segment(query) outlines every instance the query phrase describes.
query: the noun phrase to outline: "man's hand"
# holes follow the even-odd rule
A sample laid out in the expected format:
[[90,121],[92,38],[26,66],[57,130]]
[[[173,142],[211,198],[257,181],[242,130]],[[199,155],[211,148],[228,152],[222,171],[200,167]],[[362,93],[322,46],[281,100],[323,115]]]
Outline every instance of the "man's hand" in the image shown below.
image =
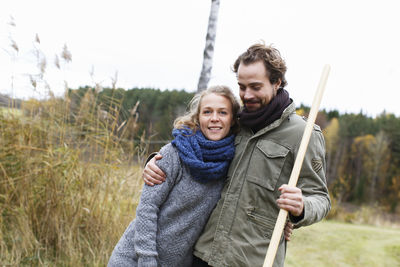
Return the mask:
[[142,176],[145,183],[146,184],[150,186],[154,186],[154,184],[160,184],[165,181],[165,175],[163,171],[155,164],[156,160],[160,160],[163,156],[159,154],[157,154],[147,163],[143,171],[143,172]]
[[293,231],[293,224],[291,222],[287,221],[287,222],[284,229],[284,233],[285,239],[286,241],[290,241],[291,240],[291,236]]
[[302,215],[304,209],[304,205],[301,188],[300,189],[296,187],[291,187],[285,184],[278,189],[282,193],[277,201],[277,206],[278,204],[279,208],[287,210],[290,214],[297,217],[301,215]]

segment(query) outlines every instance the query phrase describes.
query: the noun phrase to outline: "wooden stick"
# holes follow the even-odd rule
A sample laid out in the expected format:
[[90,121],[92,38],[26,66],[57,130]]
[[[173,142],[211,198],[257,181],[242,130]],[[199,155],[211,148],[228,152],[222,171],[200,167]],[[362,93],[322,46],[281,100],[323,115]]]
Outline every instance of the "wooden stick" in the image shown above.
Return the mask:
[[[301,168],[310,138],[314,125],[319,108],[320,104],[325,88],[330,69],[330,65],[325,65],[323,70],[317,90],[315,94],[313,102],[302,138],[297,156],[295,160],[294,166],[291,173],[288,184],[290,186],[296,186]],[[264,267],[271,267],[274,261],[281,236],[285,225],[288,213],[285,209],[280,209],[268,249],[263,266]]]

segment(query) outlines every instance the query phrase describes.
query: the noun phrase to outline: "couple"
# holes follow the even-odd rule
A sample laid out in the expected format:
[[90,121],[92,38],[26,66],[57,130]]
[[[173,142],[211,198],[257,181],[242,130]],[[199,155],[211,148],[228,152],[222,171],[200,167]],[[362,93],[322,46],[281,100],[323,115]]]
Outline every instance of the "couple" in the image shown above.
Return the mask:
[[[245,108],[239,113],[239,106],[231,91],[223,86],[212,87],[200,94],[195,96],[191,103],[190,113],[177,119],[174,124],[173,141],[160,150],[162,159],[149,161],[144,176],[147,184],[160,183],[156,179],[166,180],[162,183],[154,186],[144,186],[135,219],[129,226],[116,246],[108,266],[262,266],[280,207],[289,211],[289,221],[296,227],[309,225],[324,218],[331,207],[325,179],[324,141],[321,130],[315,125],[298,181],[298,187],[290,187],[286,185],[290,176],[305,126],[305,121],[295,114],[295,106],[284,88],[286,84],[285,74],[286,66],[277,49],[256,43],[236,59],[233,67],[240,89],[239,94]],[[283,266],[287,244],[282,237],[273,266]],[[240,132],[235,132],[240,124]]]

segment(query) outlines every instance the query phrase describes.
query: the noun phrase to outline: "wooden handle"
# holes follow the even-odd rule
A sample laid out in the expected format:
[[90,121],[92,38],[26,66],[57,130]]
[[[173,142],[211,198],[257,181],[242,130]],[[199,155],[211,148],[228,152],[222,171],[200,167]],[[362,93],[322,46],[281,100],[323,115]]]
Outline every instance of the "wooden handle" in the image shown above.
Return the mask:
[[[294,164],[288,184],[290,186],[296,186],[301,168],[308,145],[309,141],[314,125],[318,112],[327,81],[330,70],[330,65],[325,65],[323,70],[317,90],[315,94],[312,106],[308,117],[307,122],[300,145],[298,153]],[[268,249],[263,266],[264,267],[272,267],[276,254],[279,243],[286,221],[288,213],[286,210],[280,209]]]

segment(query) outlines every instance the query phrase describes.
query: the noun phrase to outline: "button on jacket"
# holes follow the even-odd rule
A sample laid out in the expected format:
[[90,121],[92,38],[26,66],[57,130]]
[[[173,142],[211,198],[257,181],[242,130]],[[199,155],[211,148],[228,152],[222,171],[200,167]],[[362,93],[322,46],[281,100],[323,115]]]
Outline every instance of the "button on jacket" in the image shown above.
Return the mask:
[[[231,267],[240,266],[262,266],[268,247],[279,211],[276,201],[280,195],[278,188],[283,184],[287,184],[291,173],[305,127],[306,121],[295,113],[295,106],[293,102],[284,111],[281,118],[254,134],[250,129],[243,127],[235,140],[236,152],[228,173],[228,179],[222,192],[222,196],[211,215],[203,232],[196,244],[194,254],[198,257],[206,261],[212,266],[227,266]],[[314,126],[297,184],[302,191],[304,203],[304,217],[300,218],[289,217],[295,228],[311,224],[319,221],[327,215],[331,207],[325,176],[325,142],[319,126]],[[287,244],[282,236],[275,260],[274,266],[283,266]]]

